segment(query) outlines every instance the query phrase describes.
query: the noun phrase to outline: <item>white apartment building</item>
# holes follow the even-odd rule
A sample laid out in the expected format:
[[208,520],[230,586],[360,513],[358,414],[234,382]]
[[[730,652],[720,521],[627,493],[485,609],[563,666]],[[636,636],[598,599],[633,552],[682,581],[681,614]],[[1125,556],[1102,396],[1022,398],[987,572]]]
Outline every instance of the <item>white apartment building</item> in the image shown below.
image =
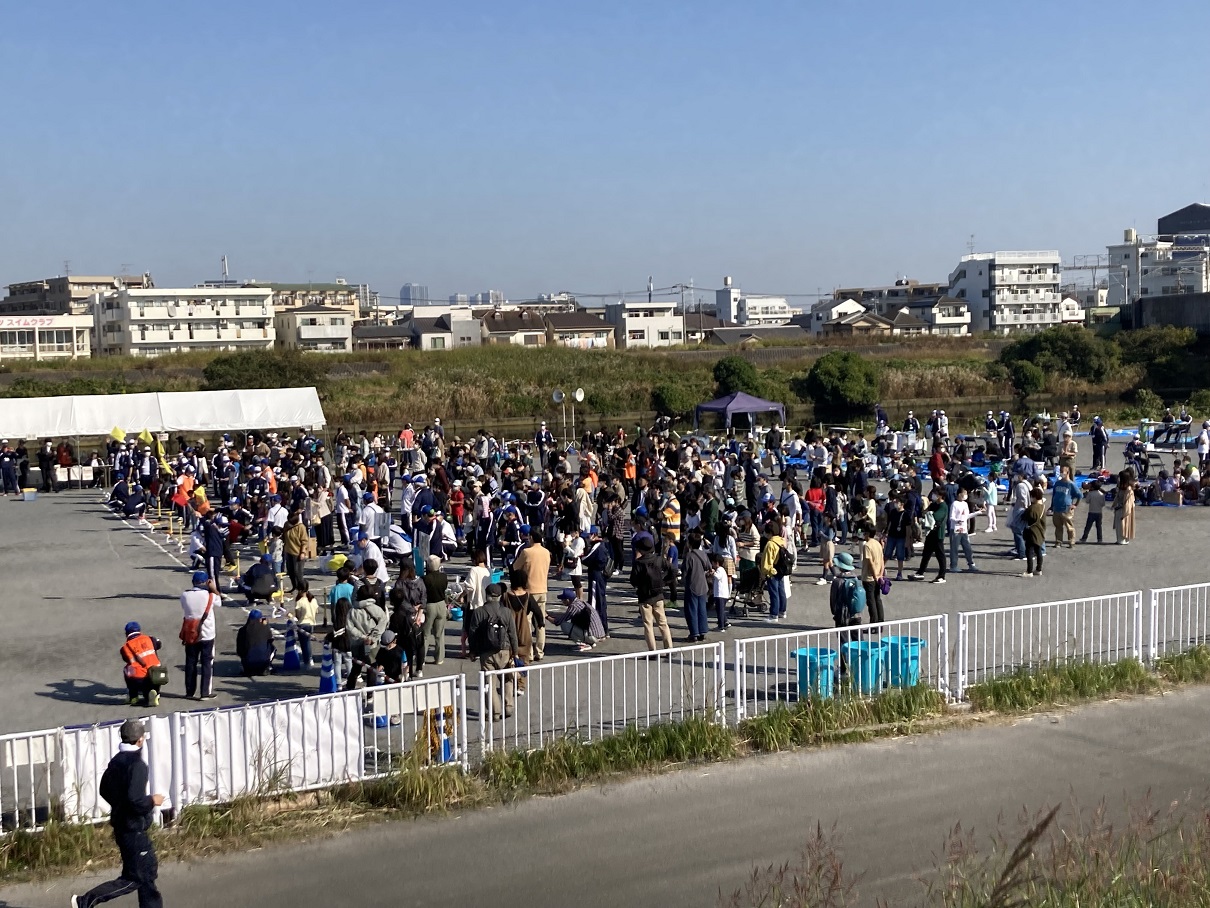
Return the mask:
[[1123,243],[1107,246],[1110,274],[1107,301],[1108,306],[1121,306],[1145,296],[1172,295],[1182,293],[1202,293],[1210,291],[1210,238],[1206,235],[1141,236],[1131,227],[1124,231]]
[[616,328],[616,347],[621,348],[646,347],[666,347],[684,343],[684,318],[675,311],[678,304],[674,301],[619,301],[605,305],[605,320]]
[[1004,333],[1017,330],[1038,330],[1062,323],[1061,306],[1061,260],[1058,250],[1040,251],[1002,251],[964,255],[949,277],[949,296],[966,301],[971,311],[970,331]]
[[184,289],[121,289],[94,297],[95,326],[99,355],[128,355],[150,357],[193,350],[211,350],[230,351],[273,348],[276,336],[272,298],[274,291],[268,287],[212,288],[201,287]]
[[746,295],[738,287],[733,287],[731,277],[724,277],[724,287],[716,292],[716,316],[719,320],[732,324],[743,326],[777,326],[789,324],[790,320],[797,312],[790,307],[785,297]]
[[44,315],[0,315],[0,362],[11,360],[35,360],[87,358],[91,356],[91,336],[93,329],[92,315],[68,314]]
[[346,352],[352,350],[352,328],[354,319],[349,310],[319,305],[308,305],[276,312],[274,316],[275,342],[279,347],[310,352]]

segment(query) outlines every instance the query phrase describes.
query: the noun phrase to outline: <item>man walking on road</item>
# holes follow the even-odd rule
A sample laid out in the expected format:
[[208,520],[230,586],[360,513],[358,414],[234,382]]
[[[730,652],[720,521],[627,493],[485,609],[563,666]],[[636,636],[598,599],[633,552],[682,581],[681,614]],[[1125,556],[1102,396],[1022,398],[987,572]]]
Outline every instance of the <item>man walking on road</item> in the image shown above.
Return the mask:
[[[192,576],[193,587],[181,594],[180,600],[183,616],[181,639],[185,649],[185,693],[188,698],[193,698],[196,691],[201,700],[215,699],[212,687],[216,624],[213,610],[222,603],[216,584],[205,571],[198,570]],[[199,668],[201,685],[198,692]]]
[[540,662],[544,655],[546,638],[545,621],[548,592],[548,582],[551,560],[550,551],[534,538],[531,527],[526,523],[519,528],[519,535],[522,546],[513,563],[512,570],[521,573],[524,578],[524,588],[529,592],[534,604],[542,614],[540,619],[535,615],[533,620],[534,628],[533,662]]
[[88,908],[137,891],[140,908],[161,908],[163,901],[156,885],[158,865],[152,842],[147,834],[153,809],[163,804],[164,798],[159,794],[147,794],[149,774],[141,752],[145,739],[144,723],[128,718],[121,727],[119,751],[111,760],[100,781],[99,792],[111,809],[110,822],[122,859],[122,870],[119,878],[101,884],[84,894],[71,896],[71,908]]

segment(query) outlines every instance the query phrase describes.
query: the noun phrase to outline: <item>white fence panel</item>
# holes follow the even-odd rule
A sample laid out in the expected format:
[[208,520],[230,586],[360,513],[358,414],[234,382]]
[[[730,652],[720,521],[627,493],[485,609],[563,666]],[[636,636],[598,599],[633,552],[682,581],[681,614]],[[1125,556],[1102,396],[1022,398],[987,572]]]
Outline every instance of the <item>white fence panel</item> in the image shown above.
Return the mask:
[[407,682],[362,690],[366,700],[365,778],[377,777],[399,768],[404,756],[418,747],[425,751],[418,757],[422,764],[459,763],[465,768],[469,765],[466,731],[467,700],[465,675]]
[[62,772],[60,766],[61,729],[0,735],[0,834],[17,830],[35,830],[41,828],[51,816],[57,798],[62,789]]
[[[65,818],[80,822],[99,822],[109,817],[109,806],[99,794],[100,779],[110,760],[119,751],[121,720],[92,725],[70,727],[62,730],[60,757],[62,778],[61,813]],[[173,761],[174,755],[171,717],[145,716],[140,718],[147,730],[142,756],[149,769],[148,793],[165,795],[163,810],[174,809]]]
[[[813,688],[826,696],[840,679],[841,654],[847,642],[895,643],[894,655],[899,660],[892,667],[890,646],[882,655],[885,664],[878,667],[878,679],[870,677],[869,693],[892,685],[923,684],[949,695],[949,673],[948,615],[939,615],[845,628],[829,628],[735,640],[735,696],[737,720],[761,714],[777,704],[798,701],[801,692],[808,693]],[[799,650],[816,650],[835,653],[835,664],[830,671],[826,667],[821,671],[822,682],[809,678],[809,671],[800,671]]]
[[[723,721],[725,696],[725,656],[721,642],[648,652],[517,667],[480,672],[479,738],[484,752],[496,749],[532,749],[568,736],[590,741],[613,735],[629,727],[645,728],[653,724],[701,717],[714,722]],[[509,686],[518,692],[512,713],[494,721],[493,689],[507,700]]]
[[222,803],[244,795],[267,794],[275,791],[312,789],[363,778],[364,743],[362,693],[357,691],[261,704],[175,714],[178,767],[179,804]]
[[1210,584],[1204,583],[1168,588],[1150,590],[1149,643],[1149,660],[1153,661],[1163,655],[1182,652],[1194,647],[1210,643]]
[[1040,604],[958,613],[957,692],[960,699],[969,685],[1010,673],[1019,667],[1076,661],[1106,663],[1132,657],[1142,659],[1142,593],[1137,591]]

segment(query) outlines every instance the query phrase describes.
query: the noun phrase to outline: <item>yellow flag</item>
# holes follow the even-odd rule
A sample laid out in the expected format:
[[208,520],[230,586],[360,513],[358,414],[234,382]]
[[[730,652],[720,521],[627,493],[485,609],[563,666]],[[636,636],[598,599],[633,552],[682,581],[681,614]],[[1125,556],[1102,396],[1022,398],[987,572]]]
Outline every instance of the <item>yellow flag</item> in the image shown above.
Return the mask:
[[126,434],[123,430],[116,426],[111,430],[110,437],[119,442],[123,442],[125,440]]
[[150,446],[154,440],[153,435],[145,428],[138,436],[139,441],[146,445]]

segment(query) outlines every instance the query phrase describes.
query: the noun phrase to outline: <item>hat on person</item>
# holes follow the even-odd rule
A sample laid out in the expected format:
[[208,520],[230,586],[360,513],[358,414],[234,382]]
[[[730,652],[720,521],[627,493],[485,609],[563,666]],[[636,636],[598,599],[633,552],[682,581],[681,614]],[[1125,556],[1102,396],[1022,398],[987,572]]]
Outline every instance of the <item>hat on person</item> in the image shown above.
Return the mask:
[[192,582],[194,586],[205,586],[209,581],[209,574],[205,571],[200,570],[194,572],[192,575]]
[[521,524],[518,528],[519,534],[527,536],[531,534],[532,527],[528,524]]
[[560,593],[558,597],[561,600],[570,601],[576,599],[576,591],[572,588],[564,588]]
[[282,499],[280,494],[275,493],[271,495],[269,501],[275,501],[280,502]]
[[261,610],[255,608],[249,611],[248,618],[250,620],[259,620],[263,618],[263,614]]
[[503,586],[498,583],[493,583],[486,586],[485,593],[488,598],[499,599],[503,596],[504,590]]
[[383,631],[380,637],[380,643],[384,646],[388,646],[396,641],[396,633],[388,629],[388,630]]
[[363,495],[362,501],[368,503],[374,501],[374,496],[372,492],[366,492]]
[[427,481],[425,475],[418,475],[412,478],[412,482],[417,485],[425,485]]
[[145,737],[146,732],[144,723],[137,719],[132,718],[124,720],[120,728],[120,739],[123,744],[132,745]]
[[591,525],[588,532],[590,536],[598,536],[601,534],[600,527],[597,525]]
[[272,555],[266,552],[267,553],[262,554],[260,559],[261,563],[269,565],[273,564],[273,559]]
[[124,632],[127,636],[135,634],[141,633],[141,627],[139,623],[132,620],[125,625]]
[[430,554],[426,560],[426,566],[429,571],[437,572],[441,570],[442,566],[442,561],[441,557],[435,554]]
[[835,555],[832,562],[844,572],[854,570],[855,566],[853,557],[848,552],[842,552]]

